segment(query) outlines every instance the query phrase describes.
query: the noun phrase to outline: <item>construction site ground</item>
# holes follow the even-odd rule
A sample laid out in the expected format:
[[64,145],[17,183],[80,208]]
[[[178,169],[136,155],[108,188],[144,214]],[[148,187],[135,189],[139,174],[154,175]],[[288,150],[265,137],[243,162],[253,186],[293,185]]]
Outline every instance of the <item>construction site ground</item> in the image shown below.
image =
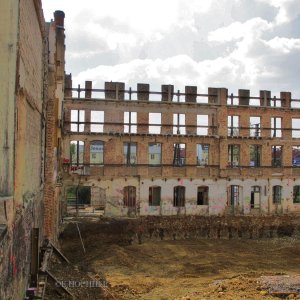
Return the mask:
[[[80,220],[78,228],[84,228],[81,232],[85,253],[75,223],[69,223],[66,230],[62,235],[60,242],[62,251],[74,265],[76,269],[91,276],[100,276],[107,284],[110,299],[151,299],[155,300],[184,299],[278,299],[282,298],[295,299],[300,299],[300,238],[296,236],[285,236],[273,238],[248,239],[244,238],[239,239],[211,238],[194,239],[190,238],[153,240],[127,239],[118,234],[114,234],[114,230],[118,230],[119,226],[112,225],[107,232],[108,221],[102,221],[106,229],[101,232],[101,226],[93,226],[93,222]],[[98,299],[104,299],[102,295]],[[97,299],[94,294],[93,299]]]

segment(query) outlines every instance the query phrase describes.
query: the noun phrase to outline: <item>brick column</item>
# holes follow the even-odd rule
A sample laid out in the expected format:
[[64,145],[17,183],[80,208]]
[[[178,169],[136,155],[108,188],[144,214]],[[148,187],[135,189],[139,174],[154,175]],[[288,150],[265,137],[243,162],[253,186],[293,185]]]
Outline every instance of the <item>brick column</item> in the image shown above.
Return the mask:
[[148,124],[149,122],[149,113],[147,112],[137,112],[137,124],[138,122],[137,129],[137,133],[141,134],[145,134],[149,132],[148,128],[150,127],[147,125],[140,125],[143,124]]
[[197,86],[185,86],[185,102],[190,103],[196,103],[197,95]]
[[[187,113],[189,114],[185,114],[186,128],[186,134],[191,134],[195,135],[196,133],[197,128],[195,127],[197,124],[197,114],[195,113]],[[190,125],[193,127],[188,127],[188,125]]]
[[87,99],[91,99],[92,93],[92,81],[85,81],[85,98]]
[[[173,125],[173,113],[171,112],[162,112],[162,124],[167,125]],[[173,127],[171,126],[162,126],[161,132],[163,133],[161,134],[173,134]]]

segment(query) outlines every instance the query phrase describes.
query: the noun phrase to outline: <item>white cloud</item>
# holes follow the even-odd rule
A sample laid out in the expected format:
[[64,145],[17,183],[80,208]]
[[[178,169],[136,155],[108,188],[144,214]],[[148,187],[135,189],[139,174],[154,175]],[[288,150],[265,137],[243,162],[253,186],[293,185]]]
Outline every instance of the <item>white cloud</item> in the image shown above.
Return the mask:
[[210,41],[223,42],[227,42],[235,40],[247,38],[247,39],[260,37],[263,32],[270,29],[271,25],[266,21],[260,18],[254,18],[243,23],[239,22],[235,22],[226,27],[222,27],[208,34],[208,40]]
[[300,39],[286,38],[284,38],[276,37],[272,39],[264,42],[266,45],[267,46],[279,53],[283,53],[287,54],[294,50],[300,50]]
[[252,89],[254,94],[260,89],[300,91],[296,79],[299,72],[300,38],[300,29],[291,22],[300,21],[300,9],[299,0],[209,0],[205,1],[193,0],[142,0],[112,0],[108,1],[90,0],[85,1],[73,0],[71,5],[69,0],[43,0],[46,18],[50,18],[49,11],[60,9],[65,11],[66,17],[67,72],[73,72],[74,84],[82,83],[86,80],[94,80],[97,87],[102,87],[104,81],[123,81],[134,88],[137,82],[149,82],[155,89],[159,89],[161,84],[174,84],[176,89],[183,90],[184,85],[197,85],[201,91],[205,92],[208,86],[218,86],[227,87],[232,91],[242,88]]

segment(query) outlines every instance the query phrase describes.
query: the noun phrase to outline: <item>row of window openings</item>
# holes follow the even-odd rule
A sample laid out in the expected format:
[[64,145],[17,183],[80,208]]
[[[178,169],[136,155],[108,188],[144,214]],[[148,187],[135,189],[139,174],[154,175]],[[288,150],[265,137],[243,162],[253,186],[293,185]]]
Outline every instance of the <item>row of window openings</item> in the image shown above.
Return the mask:
[[[232,116],[228,116],[228,136],[239,136],[240,132],[239,116],[235,116],[231,115]],[[271,117],[271,137],[282,137],[282,118],[280,117]],[[261,135],[261,117],[250,117],[250,136],[253,137],[260,137]],[[300,138],[300,119],[298,118],[292,118],[292,138]]]
[[[84,132],[85,112],[84,110],[71,110],[71,132]],[[104,111],[91,111],[91,121],[90,130],[91,132],[100,133],[104,131]],[[124,112],[124,133],[137,133],[137,112]],[[149,134],[161,134],[161,113],[149,113]],[[185,121],[185,114],[173,114],[173,134],[186,134]],[[232,116],[228,116],[228,136],[239,136],[240,133],[239,116],[230,115]],[[197,115],[197,135],[208,135],[208,115]],[[250,117],[250,137],[261,137],[261,117]],[[282,117],[271,117],[271,137],[282,137]],[[300,118],[292,118],[292,138],[300,138]],[[101,124],[94,124],[96,123],[103,123]]]
[[[85,110],[71,110],[71,132],[84,132],[85,124]],[[91,132],[100,133],[104,131],[104,111],[91,111],[91,120],[90,130]],[[137,112],[124,112],[124,133],[137,133]],[[161,134],[161,113],[149,113],[149,134]],[[186,134],[185,121],[185,114],[173,114],[173,134]],[[197,115],[197,135],[208,135],[208,115]]]
[[[185,207],[185,186],[175,186],[173,192],[173,207]],[[228,193],[228,206],[236,206],[240,205],[240,193],[241,187],[237,185],[230,185]],[[161,206],[161,187],[157,186],[149,187],[149,206]],[[250,208],[260,208],[261,196],[261,186],[251,186]],[[202,186],[197,188],[197,205],[209,205],[209,187],[205,186]],[[135,197],[136,199],[135,187],[131,186],[124,188],[124,206],[135,206]],[[273,204],[281,204],[282,200],[282,186],[277,185],[272,187],[272,200]],[[300,186],[293,186],[293,203],[300,203]]]
[[[100,141],[93,141],[90,146],[90,164],[104,164],[104,142]],[[84,158],[84,142],[80,141],[71,141],[70,146],[70,155],[72,164],[83,164]],[[149,165],[157,166],[161,165],[162,151],[162,143],[149,143],[148,148],[148,159]],[[125,142],[123,145],[123,149],[124,163],[128,165],[133,165],[137,164],[137,143],[130,142]],[[173,153],[173,165],[178,166],[184,166],[186,161],[186,144],[174,144]],[[209,165],[209,145],[205,144],[197,144],[196,148],[197,158],[197,166],[205,166]],[[240,164],[240,145],[230,144],[232,145],[228,145],[228,167],[238,167]],[[261,145],[250,145],[250,160],[249,167],[261,167]],[[271,146],[271,165],[274,167],[282,167],[282,146],[275,146]],[[300,166],[300,147],[292,147],[292,166]]]

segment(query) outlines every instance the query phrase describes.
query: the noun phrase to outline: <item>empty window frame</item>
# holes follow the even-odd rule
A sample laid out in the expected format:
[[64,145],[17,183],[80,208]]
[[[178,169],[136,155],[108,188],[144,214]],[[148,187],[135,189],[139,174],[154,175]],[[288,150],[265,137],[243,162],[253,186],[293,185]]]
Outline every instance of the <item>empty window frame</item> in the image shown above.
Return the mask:
[[228,116],[228,136],[238,136],[239,134],[239,116],[235,116],[231,115],[232,116]]
[[83,110],[71,110],[71,131],[74,132],[84,132],[85,113],[85,111]]
[[271,155],[272,159],[272,167],[281,167],[282,165],[282,146],[277,146],[275,145],[271,147],[271,151],[272,151]]
[[261,117],[250,117],[250,136],[253,137],[260,137],[261,135]]
[[176,207],[184,207],[185,205],[185,187],[181,186],[175,186],[174,189],[173,206]]
[[137,161],[137,143],[133,142],[125,142],[123,145],[124,152],[123,150],[124,156],[124,161],[126,165],[136,165]]
[[101,133],[103,132],[104,124],[104,111],[91,111],[91,120],[90,131],[93,132],[97,133]]
[[153,187],[149,187],[149,206],[160,206],[161,200],[161,187],[157,186],[151,186]]
[[250,166],[253,167],[260,167],[261,163],[261,145],[250,145]]
[[298,118],[292,118],[292,138],[300,138],[300,119]]
[[91,187],[87,186],[71,186],[66,189],[66,195],[67,205],[73,206],[80,205],[90,205],[91,203]]
[[235,167],[239,166],[240,162],[240,145],[239,145],[232,144],[228,145],[228,166],[231,167]]
[[124,133],[137,133],[137,112],[124,112]]
[[205,144],[197,144],[197,150],[196,148],[197,154],[197,165],[200,166],[207,166],[209,163],[209,145]]
[[104,142],[102,141],[92,141],[90,145],[90,164],[93,165],[103,165],[104,144]]
[[160,134],[161,132],[161,113],[149,113],[149,134]]
[[241,188],[237,185],[231,185],[229,188],[229,198],[228,205],[231,206],[235,206],[239,205],[240,189]]
[[71,165],[82,165],[84,161],[84,142],[82,141],[71,141],[70,144],[70,157]]
[[272,117],[271,120],[271,137],[282,137],[281,122],[282,124],[281,120],[282,121],[280,117]]
[[197,135],[208,135],[208,115],[197,115]]
[[209,203],[208,204],[209,199],[208,197],[209,191],[209,187],[205,186],[200,186],[202,187],[198,187],[197,192],[197,205],[208,205]]
[[136,207],[136,187],[132,186],[125,186],[123,190],[123,203],[125,207]]
[[186,134],[185,121],[185,114],[173,114],[173,134]]
[[186,144],[174,144],[173,164],[175,166],[183,166],[185,165],[186,155]]
[[298,185],[296,186],[294,186],[293,189],[293,203],[295,203],[300,204],[300,186]]
[[292,149],[292,163],[293,167],[300,167],[300,146],[293,146]]
[[251,203],[250,201],[251,208],[260,208],[260,190],[261,192],[260,186],[252,186],[251,189]]
[[272,190],[273,192],[272,196],[273,200],[273,204],[279,204],[281,203],[282,195],[282,186],[276,185],[277,186],[273,186]]
[[161,143],[149,143],[149,165],[152,166],[157,166],[161,165]]

